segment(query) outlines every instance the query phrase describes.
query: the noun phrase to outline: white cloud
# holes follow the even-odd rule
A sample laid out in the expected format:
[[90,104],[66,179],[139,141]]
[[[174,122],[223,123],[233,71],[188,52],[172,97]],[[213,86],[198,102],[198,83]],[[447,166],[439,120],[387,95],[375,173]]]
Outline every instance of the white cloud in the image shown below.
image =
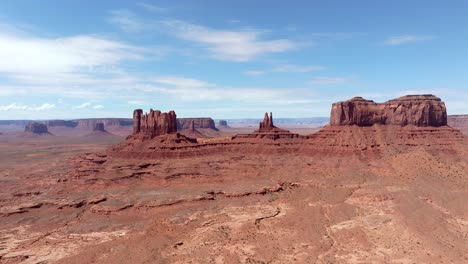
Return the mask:
[[95,36],[83,35],[61,38],[43,38],[9,35],[0,33],[0,72],[12,74],[47,73],[63,73],[90,70],[95,67],[112,66],[117,64],[124,60],[137,60],[145,58],[142,54],[143,49],[118,42]]
[[162,8],[164,7],[157,6],[153,4],[149,4],[144,2],[141,2],[137,3],[137,5],[146,10],[152,12],[163,12],[167,11],[167,8]]
[[91,108],[96,109],[101,109],[105,107],[102,105],[95,105]]
[[319,85],[336,84],[342,84],[346,82],[347,80],[347,78],[341,77],[316,77],[307,83],[312,84]]
[[394,36],[387,39],[384,43],[386,45],[400,45],[404,44],[411,43],[426,41],[433,39],[435,37],[429,36],[407,35],[400,35],[398,36]]
[[262,75],[266,73],[266,71],[256,70],[251,70],[243,72],[247,75],[254,76]]
[[250,61],[262,55],[270,53],[276,53],[288,51],[297,48],[299,44],[287,39],[274,39],[266,40],[262,39],[263,32],[254,30],[233,31],[227,30],[218,30],[194,24],[187,23],[182,21],[171,20],[163,22],[170,30],[174,34],[179,38],[201,44],[206,46],[214,58],[221,60],[240,62]]
[[302,73],[321,70],[327,69],[326,68],[322,66],[310,65],[293,65],[287,64],[285,65],[280,65],[272,69],[272,71],[277,72],[293,72]]
[[77,106],[74,106],[71,108],[76,109],[81,109],[88,108],[93,104],[90,102],[86,102],[82,104]]
[[111,16],[109,17],[109,22],[114,24],[120,27],[121,30],[128,32],[137,32],[141,31],[146,28],[145,27],[145,23],[138,18],[134,13],[128,10],[114,10],[110,11]]
[[45,103],[39,106],[30,106],[21,104],[13,103],[12,104],[4,106],[0,106],[0,111],[20,110],[29,111],[36,111],[49,110],[55,108],[55,104],[53,104]]

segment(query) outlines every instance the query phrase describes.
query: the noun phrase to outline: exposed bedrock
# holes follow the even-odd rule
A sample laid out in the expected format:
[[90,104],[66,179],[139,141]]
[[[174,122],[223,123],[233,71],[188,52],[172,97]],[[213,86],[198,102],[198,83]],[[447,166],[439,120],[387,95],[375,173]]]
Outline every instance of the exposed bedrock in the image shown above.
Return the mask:
[[26,125],[25,130],[25,132],[29,132],[35,134],[49,134],[47,126],[45,124],[36,122],[33,122]]
[[349,100],[335,103],[332,106],[330,121],[331,126],[344,125],[371,126],[375,124],[404,126],[408,125],[423,126],[430,126],[437,127],[447,125],[447,114],[445,104],[437,97],[433,95],[408,95],[382,103],[376,103],[371,100],[367,100],[360,97],[355,97]]
[[134,111],[133,120],[134,127],[133,134],[137,134],[142,135],[146,138],[153,138],[156,136],[168,134],[177,132],[176,112],[172,111],[168,112],[163,112],[156,110],[150,109],[150,112],[143,114],[143,112],[140,108]]
[[243,139],[263,139],[263,138],[275,140],[282,139],[291,139],[301,137],[297,134],[291,133],[290,131],[278,128],[279,127],[274,126],[272,112],[269,116],[268,113],[265,113],[264,120],[259,123],[259,129],[254,131],[253,133],[247,134],[238,134],[231,139],[238,139],[236,140]]

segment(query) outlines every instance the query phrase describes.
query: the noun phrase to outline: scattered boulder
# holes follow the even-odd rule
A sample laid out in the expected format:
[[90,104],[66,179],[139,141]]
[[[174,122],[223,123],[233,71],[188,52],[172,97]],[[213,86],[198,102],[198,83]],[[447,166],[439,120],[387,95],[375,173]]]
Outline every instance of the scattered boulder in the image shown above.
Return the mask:
[[37,122],[33,122],[26,125],[25,130],[25,132],[30,133],[37,135],[46,134],[50,134],[46,125],[42,123]]
[[404,126],[408,125],[423,126],[430,126],[437,127],[447,125],[447,114],[445,104],[437,97],[433,95],[408,95],[379,104],[361,97],[355,97],[346,101],[334,103],[332,106],[330,121],[330,125],[334,126],[345,125],[370,126],[375,124]]

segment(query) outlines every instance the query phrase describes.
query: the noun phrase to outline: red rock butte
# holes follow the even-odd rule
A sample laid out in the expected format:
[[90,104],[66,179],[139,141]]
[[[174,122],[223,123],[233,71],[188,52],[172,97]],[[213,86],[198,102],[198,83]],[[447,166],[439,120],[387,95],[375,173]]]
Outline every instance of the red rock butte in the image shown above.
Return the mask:
[[150,109],[150,113],[143,114],[143,112],[140,108],[134,111],[133,118],[134,127],[133,128],[133,135],[141,135],[143,138],[150,139],[160,135],[164,135],[172,133],[177,133],[177,128],[176,113],[173,111],[167,112],[167,113],[156,110]]
[[252,133],[248,134],[239,134],[231,138],[237,140],[242,139],[269,139],[273,140],[284,139],[291,139],[301,137],[297,134],[291,133],[290,131],[279,128],[274,125],[271,111],[269,116],[268,113],[265,113],[264,120],[259,123],[259,128]]
[[31,133],[34,134],[50,134],[46,125],[42,123],[34,122],[30,123],[25,127],[25,132]]
[[334,103],[332,106],[330,121],[330,125],[334,126],[339,125],[371,126],[375,124],[404,126],[408,125],[423,126],[431,126],[438,127],[447,125],[447,114],[445,104],[437,97],[433,95],[408,95],[379,104],[370,100],[366,100],[361,97],[355,97],[346,101]]
[[250,134],[238,134],[232,137],[213,141],[198,141],[193,121],[186,135],[177,134],[176,115],[174,111],[166,113],[152,110],[145,115],[140,109],[134,110],[134,133],[125,140],[109,149],[109,155],[124,157],[153,158],[167,158],[190,157],[200,155],[215,155],[226,152],[238,152],[248,154],[288,154],[314,156],[330,155],[334,156],[353,155],[363,155],[367,157],[378,156],[389,151],[398,150],[403,150],[420,147],[443,153],[453,153],[457,147],[465,138],[459,130],[447,126],[447,117],[445,105],[439,98],[432,95],[412,95],[402,97],[380,104],[358,97],[342,102],[334,103],[331,112],[330,124],[317,132],[309,135],[299,135],[275,126],[272,114],[265,114],[263,121],[259,123],[259,128]]

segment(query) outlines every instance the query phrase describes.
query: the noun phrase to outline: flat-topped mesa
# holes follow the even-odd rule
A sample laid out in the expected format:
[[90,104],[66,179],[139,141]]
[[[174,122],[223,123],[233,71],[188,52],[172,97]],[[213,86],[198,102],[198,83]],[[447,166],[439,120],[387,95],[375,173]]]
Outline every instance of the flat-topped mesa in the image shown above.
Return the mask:
[[96,131],[107,132],[104,127],[104,123],[100,122],[99,123],[95,123],[93,129],[93,131]]
[[433,95],[408,95],[382,103],[376,103],[371,100],[367,100],[360,97],[355,97],[349,100],[335,103],[332,106],[330,121],[330,125],[335,126],[351,125],[364,126],[371,126],[375,124],[390,125],[397,125],[402,126],[411,125],[425,127],[427,126],[438,127],[447,125],[447,114],[445,104],[437,97]]
[[24,131],[27,132],[34,134],[49,134],[47,126],[45,124],[36,122],[32,122],[27,125],[26,126]]
[[157,136],[166,134],[177,133],[177,129],[176,114],[174,111],[166,112],[168,113],[157,110],[150,109],[150,113],[143,114],[143,112],[140,108],[134,111],[133,118],[133,135],[141,135],[145,138],[153,138]]

